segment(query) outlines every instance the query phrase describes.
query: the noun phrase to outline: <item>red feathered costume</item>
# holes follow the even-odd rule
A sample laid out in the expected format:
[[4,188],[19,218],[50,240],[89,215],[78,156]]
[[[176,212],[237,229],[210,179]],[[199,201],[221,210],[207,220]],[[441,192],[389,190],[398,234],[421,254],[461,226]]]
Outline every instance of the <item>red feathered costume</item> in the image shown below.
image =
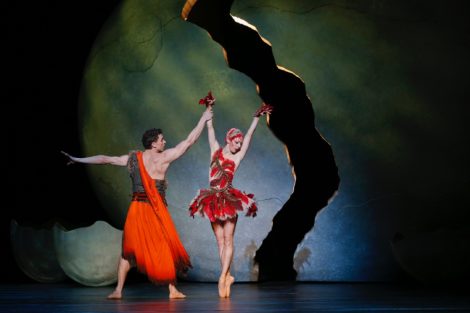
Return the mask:
[[198,213],[202,216],[206,216],[211,222],[222,221],[236,217],[239,212],[245,212],[247,216],[256,216],[257,208],[256,204],[253,198],[254,194],[247,194],[237,189],[233,188],[232,184],[235,168],[235,164],[232,160],[224,158],[222,152],[222,147],[213,154],[210,171],[210,189],[201,189],[190,205],[189,211],[192,217]]

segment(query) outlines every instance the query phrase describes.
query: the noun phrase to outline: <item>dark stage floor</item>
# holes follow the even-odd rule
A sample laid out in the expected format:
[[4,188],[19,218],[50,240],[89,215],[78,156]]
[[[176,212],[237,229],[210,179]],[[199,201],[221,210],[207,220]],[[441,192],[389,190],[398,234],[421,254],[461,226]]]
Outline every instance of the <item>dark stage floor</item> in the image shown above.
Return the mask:
[[68,284],[0,284],[0,312],[42,312],[46,313],[93,312],[105,313],[110,312],[134,313],[149,312],[272,312],[470,312],[469,289],[459,288],[428,287],[404,285],[378,284],[342,284],[302,283],[265,283],[253,284],[243,283],[234,285],[231,299],[218,299],[216,284],[204,283],[180,283],[179,287],[188,297],[183,300],[167,300],[167,288],[152,285],[148,283],[135,283],[127,285],[123,300],[107,300],[106,295],[114,289],[110,287],[93,288],[70,283]]

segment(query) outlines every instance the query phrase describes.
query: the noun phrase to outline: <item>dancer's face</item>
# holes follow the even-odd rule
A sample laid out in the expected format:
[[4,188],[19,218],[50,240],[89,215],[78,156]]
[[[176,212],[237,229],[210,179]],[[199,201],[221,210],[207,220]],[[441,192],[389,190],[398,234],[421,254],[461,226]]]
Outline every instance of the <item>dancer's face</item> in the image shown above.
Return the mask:
[[159,152],[163,152],[165,148],[166,143],[166,139],[165,141],[163,134],[160,134],[157,139],[153,144],[153,147]]
[[228,146],[229,144],[229,149],[232,154],[235,154],[239,152],[243,143],[243,138],[239,136],[239,137],[234,138],[233,140],[229,141]]

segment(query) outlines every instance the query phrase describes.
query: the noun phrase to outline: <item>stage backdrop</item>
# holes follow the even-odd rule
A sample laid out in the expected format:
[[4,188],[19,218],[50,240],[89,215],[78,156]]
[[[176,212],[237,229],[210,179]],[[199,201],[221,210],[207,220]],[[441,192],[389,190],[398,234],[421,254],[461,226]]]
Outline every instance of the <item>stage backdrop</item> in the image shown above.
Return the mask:
[[[338,195],[317,216],[315,225],[298,247],[294,260],[299,281],[371,281],[396,279],[403,269],[416,278],[427,281],[438,279],[453,279],[467,275],[468,205],[469,147],[463,136],[469,129],[463,123],[468,116],[468,96],[458,71],[468,72],[467,45],[452,36],[445,5],[437,0],[424,8],[387,1],[364,1],[352,3],[348,1],[276,0],[240,1],[233,3],[232,14],[256,26],[260,34],[271,42],[277,63],[299,75],[305,83],[315,111],[317,128],[333,148],[341,180]],[[106,23],[91,50],[82,85],[80,112],[83,155],[103,154],[120,155],[141,147],[140,137],[147,128],[161,127],[164,131],[168,146],[173,146],[185,137],[196,124],[203,110],[197,101],[211,89],[217,99],[214,121],[217,138],[222,143],[227,128],[236,127],[246,130],[261,101],[251,80],[226,65],[220,47],[201,29],[181,19],[180,14],[184,1],[165,0],[143,1],[123,1]],[[272,218],[289,197],[295,182],[282,143],[272,135],[262,119],[254,136],[251,147],[234,180],[234,186],[256,195],[260,212],[255,219],[241,217],[236,230],[233,272],[238,281],[257,280],[253,256],[270,229]],[[188,217],[187,206],[198,190],[208,186],[209,149],[205,131],[200,140],[169,169],[167,198],[172,215],[194,265],[187,279],[201,281],[215,281],[218,276],[219,263],[215,241],[208,220]],[[130,181],[126,169],[112,166],[89,166],[91,181],[115,228],[122,228],[130,198]],[[90,250],[104,248],[97,240],[95,247],[90,240]],[[306,154],[310,143],[305,142]]]

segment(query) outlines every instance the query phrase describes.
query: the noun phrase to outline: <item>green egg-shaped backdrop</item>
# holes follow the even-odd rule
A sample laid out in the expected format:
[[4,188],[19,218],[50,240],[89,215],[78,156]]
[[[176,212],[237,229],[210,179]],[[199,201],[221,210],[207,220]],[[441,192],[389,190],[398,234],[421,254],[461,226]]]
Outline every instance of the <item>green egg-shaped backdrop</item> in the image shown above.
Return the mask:
[[[294,260],[299,280],[340,281],[392,280],[401,269],[391,250],[390,241],[398,231],[404,234],[423,231],[428,227],[450,227],[462,214],[462,203],[470,202],[464,191],[470,167],[460,156],[469,154],[468,145],[461,145],[462,134],[469,131],[460,112],[458,97],[452,90],[464,90],[464,86],[451,75],[464,59],[465,49],[449,39],[447,31],[414,8],[387,1],[380,5],[371,0],[352,3],[348,1],[266,0],[251,1],[243,0],[233,2],[232,14],[248,21],[271,43],[277,64],[294,72],[304,81],[316,115],[316,127],[333,148],[341,180],[339,191],[333,201],[317,215],[315,226],[298,247]],[[203,110],[197,101],[211,90],[217,99],[214,121],[217,138],[222,143],[226,131],[233,126],[246,131],[260,102],[254,83],[246,75],[228,68],[221,47],[202,29],[181,19],[180,14],[185,1],[159,0],[124,0],[108,20],[93,45],[83,79],[80,102],[81,131],[84,155],[104,154],[122,155],[141,147],[140,138],[145,129],[158,127],[163,129],[168,146],[174,146],[187,135],[196,124]],[[270,230],[273,217],[291,195],[294,180],[282,143],[273,136],[264,122],[260,122],[250,148],[235,177],[233,186],[256,195],[260,211],[256,218],[240,218],[235,237],[234,273],[238,281],[257,280],[253,256]],[[201,281],[216,281],[219,266],[215,240],[207,220],[188,217],[187,206],[198,190],[208,186],[209,148],[205,131],[197,143],[169,168],[167,198],[171,215],[194,264],[187,279]],[[131,185],[126,169],[109,166],[89,166],[93,187],[115,226],[122,227],[130,199]],[[444,210],[448,213],[445,218],[439,213]],[[455,204],[457,194],[462,195]]]

